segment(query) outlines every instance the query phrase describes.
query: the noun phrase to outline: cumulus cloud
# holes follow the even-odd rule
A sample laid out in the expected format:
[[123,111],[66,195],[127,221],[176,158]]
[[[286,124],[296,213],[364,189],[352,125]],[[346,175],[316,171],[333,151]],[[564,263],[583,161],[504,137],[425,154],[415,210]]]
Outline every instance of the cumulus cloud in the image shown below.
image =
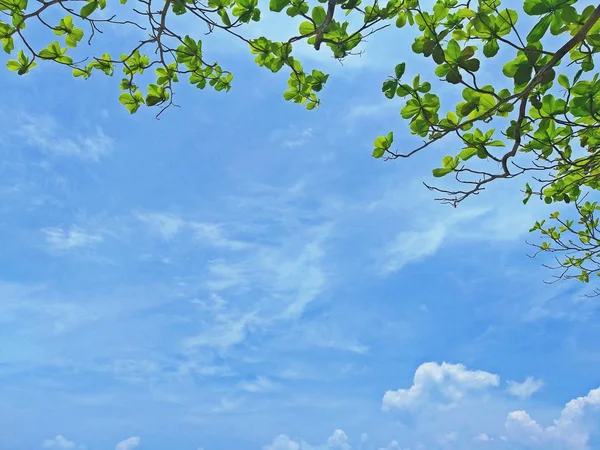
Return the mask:
[[282,434],[276,436],[270,444],[263,446],[263,450],[325,450],[329,449],[340,450],[351,450],[351,446],[348,437],[344,431],[340,429],[336,429],[328,439],[326,444],[312,445],[300,440],[290,438],[288,435]]
[[329,437],[327,442],[329,446],[334,449],[346,450],[350,450],[350,446],[349,442],[348,437],[344,431],[340,429],[336,429],[330,437]]
[[68,449],[72,449],[76,448],[76,443],[67,439],[59,434],[53,438],[44,440],[42,444],[43,447],[48,448]]
[[292,439],[288,435],[282,434],[277,436],[273,439],[272,443],[267,445],[263,446],[263,450],[299,450],[302,448],[300,443]]
[[531,397],[535,393],[539,391],[544,386],[544,382],[541,380],[535,379],[532,377],[527,377],[526,380],[520,383],[515,381],[509,381],[507,391],[512,395],[522,400]]
[[571,450],[587,450],[590,433],[590,428],[587,422],[587,416],[596,413],[600,407],[600,387],[591,391],[585,396],[579,397],[568,402],[561,412],[559,418],[555,420],[553,425],[546,427],[541,426],[525,411],[513,411],[508,414],[505,425],[511,440],[524,444],[535,445],[554,446]]
[[463,364],[457,364],[428,362],[418,366],[413,379],[413,385],[407,389],[389,390],[384,394],[382,408],[385,412],[392,409],[404,409],[414,407],[426,402],[436,395],[444,402],[454,403],[458,401],[470,392],[483,390],[487,388],[498,386],[500,380],[497,375],[479,370],[474,371],[468,370]]
[[386,447],[382,447],[378,450],[409,450],[407,449],[402,449],[400,445],[396,440],[392,440]]
[[116,449],[114,450],[131,450],[136,447],[141,443],[141,441],[140,437],[134,436],[136,437],[130,437],[126,439],[121,441],[116,445]]

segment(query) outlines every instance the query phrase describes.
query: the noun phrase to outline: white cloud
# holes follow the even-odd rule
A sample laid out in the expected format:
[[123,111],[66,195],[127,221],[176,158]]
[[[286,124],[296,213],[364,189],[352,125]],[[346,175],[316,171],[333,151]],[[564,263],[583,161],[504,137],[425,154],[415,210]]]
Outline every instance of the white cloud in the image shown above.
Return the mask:
[[302,315],[307,305],[318,299],[327,286],[327,276],[322,264],[325,253],[324,242],[329,234],[329,227],[307,228],[293,238],[271,244],[256,244],[252,251],[231,254],[217,261],[210,262],[205,276],[204,287],[209,291],[209,295],[217,294],[222,297],[238,299],[240,307],[230,308],[225,312],[215,311],[210,319],[205,321],[200,332],[184,340],[184,345],[189,348],[208,347],[224,351],[243,342],[253,332],[259,332],[276,327],[282,324],[297,321]]
[[405,266],[411,263],[417,262],[436,253],[444,241],[447,231],[443,226],[437,226],[423,231],[407,231],[398,233],[389,245],[385,248],[385,261],[383,262],[382,273],[387,274],[398,271]]
[[492,440],[486,433],[482,433],[474,437],[475,442],[476,441],[485,442]]
[[527,377],[526,380],[520,383],[515,381],[508,381],[508,387],[507,389],[510,394],[522,400],[531,397],[535,393],[539,391],[544,386],[544,382],[541,380],[535,379],[532,377]]
[[137,437],[130,437],[124,440],[119,442],[116,446],[115,450],[131,450],[139,445],[140,445],[141,441],[140,437],[135,436]]
[[329,437],[327,442],[330,448],[344,450],[350,450],[350,446],[349,442],[348,437],[344,431],[340,429],[336,429],[330,437]]
[[[395,440],[393,440],[385,447],[380,448],[379,450],[402,450],[400,444]],[[406,449],[404,450],[409,450],[407,449]]]
[[138,219],[148,225],[153,232],[160,234],[163,238],[168,240],[173,238],[178,234],[185,224],[185,221],[173,214],[167,213],[146,213],[142,214],[137,214]]
[[94,132],[87,135],[73,136],[73,128],[69,129],[60,127],[55,120],[48,116],[27,114],[20,117],[18,125],[14,132],[23,139],[24,143],[41,151],[58,156],[73,157],[96,162],[113,150],[113,141],[98,126]]
[[349,352],[364,355],[368,354],[370,350],[368,346],[363,344],[349,332],[341,327],[335,318],[330,319],[324,319],[308,321],[303,321],[288,332],[289,338],[308,343],[317,347],[326,348]]
[[76,448],[76,443],[67,439],[59,434],[53,438],[44,440],[42,444],[44,448],[72,449]]
[[224,397],[220,399],[218,404],[211,409],[211,413],[228,413],[236,410],[241,407],[244,403],[244,399],[240,397],[236,398]]
[[446,445],[455,442],[458,438],[458,433],[454,431],[446,433],[440,437],[439,441],[441,445]]
[[431,400],[436,394],[441,401],[453,403],[458,401],[470,392],[483,390],[499,385],[499,377],[491,373],[479,370],[471,371],[461,364],[456,364],[428,362],[420,365],[416,370],[413,380],[413,384],[410,388],[387,391],[383,398],[382,410],[387,411],[394,409],[403,409],[421,405]]
[[276,436],[273,440],[271,444],[263,446],[263,450],[301,450],[301,444],[286,435],[283,434]]
[[387,99],[378,103],[360,104],[353,105],[348,111],[345,118],[352,121],[366,117],[371,118],[393,113],[394,110],[400,109],[399,103]]
[[242,250],[251,247],[250,243],[228,238],[221,225],[213,223],[208,223],[186,220],[179,216],[171,213],[161,212],[155,212],[153,213],[140,213],[136,214],[137,219],[146,224],[151,231],[158,234],[167,240],[171,240],[180,234],[185,231],[191,232],[196,240],[213,247],[231,250]]
[[282,434],[276,436],[270,444],[263,446],[263,450],[325,450],[329,449],[340,450],[351,450],[351,446],[348,437],[344,431],[340,429],[336,429],[328,439],[326,444],[312,445],[300,440],[290,438],[288,435]]
[[286,129],[278,129],[271,132],[269,140],[272,142],[278,142],[282,147],[289,148],[293,148],[302,146],[309,142],[313,136],[313,130],[310,128],[300,129],[291,126]]
[[[396,181],[385,183],[379,187],[380,194],[378,200],[368,204],[365,209],[380,220],[382,215],[386,215],[388,222],[402,222],[403,227],[384,234],[385,239],[377,253],[378,264],[382,273],[387,274],[400,270],[409,264],[420,262],[437,254],[440,249],[449,245],[466,242],[510,243],[515,242],[526,234],[536,218],[545,216],[547,211],[543,202],[535,202],[525,208],[514,194],[519,188],[515,185],[494,187],[493,191],[469,200],[455,209],[445,205],[436,204],[426,190],[422,188],[421,183],[410,182],[400,186]],[[488,198],[494,198],[493,204],[489,202]]]
[[242,382],[240,386],[243,390],[254,393],[269,391],[276,390],[279,386],[267,378],[262,376],[258,376],[255,380]]
[[192,223],[191,225],[195,232],[196,237],[201,240],[206,242],[215,247],[228,249],[231,250],[242,250],[251,247],[250,244],[242,241],[231,239],[226,237],[221,226],[210,223]]
[[53,227],[45,228],[41,231],[45,234],[46,241],[53,250],[69,250],[74,248],[87,247],[91,246],[102,241],[103,239],[102,235],[90,233],[77,226],[74,225],[69,228]]
[[247,335],[248,329],[256,319],[256,311],[248,314],[233,318],[219,315],[214,319],[218,322],[204,332],[188,338],[184,341],[184,345],[189,348],[205,347],[214,348],[224,351],[244,341]]
[[529,445],[550,446],[563,449],[574,450],[584,450],[588,448],[588,443],[591,430],[589,424],[594,422],[586,420],[588,414],[594,414],[600,409],[600,387],[591,391],[585,396],[574,399],[568,402],[563,409],[558,419],[551,425],[545,428],[532,419],[526,411],[513,411],[508,414],[505,424],[510,440]]

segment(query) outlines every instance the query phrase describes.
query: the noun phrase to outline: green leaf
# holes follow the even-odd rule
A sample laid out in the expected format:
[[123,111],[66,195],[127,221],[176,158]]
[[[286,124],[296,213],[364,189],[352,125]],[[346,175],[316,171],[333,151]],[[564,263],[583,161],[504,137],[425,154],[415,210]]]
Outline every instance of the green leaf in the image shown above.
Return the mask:
[[79,68],[74,68],[72,72],[73,76],[76,77],[81,77],[86,78],[90,76],[90,72],[87,71]]
[[537,0],[525,0],[523,7],[525,12],[529,15],[540,15],[548,13],[552,11],[552,7],[549,5],[551,1]]
[[477,148],[471,147],[467,147],[460,152],[459,156],[463,161],[467,161],[468,160],[477,154],[478,151]]
[[490,58],[494,56],[498,53],[499,49],[499,45],[497,40],[495,39],[491,39],[491,40],[485,43],[483,48],[483,52],[486,57]]
[[69,47],[74,48],[76,47],[79,41],[83,38],[84,34],[83,30],[82,30],[78,28],[73,28],[70,33],[67,34],[65,38],[65,42]]
[[97,1],[93,1],[81,8],[80,14],[83,18],[87,18],[88,17],[97,9],[99,5]]
[[291,3],[290,0],[270,0],[269,5],[270,10],[276,12],[280,12]]
[[452,172],[452,169],[442,168],[435,168],[437,169],[433,169],[432,173],[434,177],[438,178],[443,177],[448,174]]
[[476,12],[468,8],[463,8],[459,10],[458,10],[456,14],[458,17],[463,18],[471,18],[476,16]]
[[299,27],[299,31],[302,36],[310,35],[314,33],[315,29],[313,23],[312,23],[308,21],[305,21],[301,23]]
[[442,160],[442,164],[444,168],[449,169],[455,169],[458,164],[458,162],[454,157],[450,156],[445,156]]
[[560,74],[558,77],[558,83],[563,87],[566,89],[569,89],[570,87],[570,83],[568,77],[564,74]]
[[383,148],[375,148],[372,153],[372,156],[375,158],[380,158],[384,155],[386,150]]
[[382,149],[387,150],[391,145],[391,143],[386,136],[380,136],[375,139],[374,143],[374,147],[377,149]]
[[526,84],[531,79],[531,75],[532,69],[530,66],[526,66],[522,65],[524,66],[519,66],[514,76],[515,84],[519,86]]
[[459,44],[454,40],[450,40],[448,44],[448,47],[445,53],[447,61],[452,62],[454,62],[458,60],[461,55],[461,49]]
[[[140,105],[143,101],[143,99],[133,95],[129,92],[125,92],[120,95],[119,100],[126,108],[131,114],[137,111]],[[140,92],[136,92],[137,95]]]
[[12,71],[19,71],[22,66],[22,65],[19,61],[15,60],[9,60],[6,64],[7,68]]
[[222,8],[224,9],[217,10],[219,11],[217,12],[222,21],[224,25],[228,27],[232,26],[232,23],[230,19],[226,9]]
[[394,98],[398,84],[399,83],[395,80],[387,80],[383,83],[382,90],[382,91],[387,98],[390,99]]
[[527,42],[532,43],[539,42],[545,34],[549,27],[552,20],[552,15],[547,15],[540,20],[534,27],[527,36]]
[[479,70],[480,66],[480,62],[477,58],[473,58],[468,60],[461,63],[460,65],[471,72],[475,72]]
[[401,109],[401,116],[405,119],[409,119],[413,117],[419,113],[421,109],[419,105],[415,100],[411,99],[412,100],[408,100],[407,104]]
[[403,75],[405,71],[406,65],[405,63],[401,63],[395,66],[395,74],[397,79],[400,79]]
[[3,50],[8,54],[10,54],[14,49],[14,40],[11,36],[10,38],[6,38],[2,39],[3,43]]
[[313,8],[312,13],[312,18],[317,26],[321,25],[325,20],[326,18],[326,13],[325,9],[321,6],[317,6]]
[[459,84],[462,79],[462,77],[460,73],[455,69],[451,69],[446,76],[446,79],[449,83],[454,84]]

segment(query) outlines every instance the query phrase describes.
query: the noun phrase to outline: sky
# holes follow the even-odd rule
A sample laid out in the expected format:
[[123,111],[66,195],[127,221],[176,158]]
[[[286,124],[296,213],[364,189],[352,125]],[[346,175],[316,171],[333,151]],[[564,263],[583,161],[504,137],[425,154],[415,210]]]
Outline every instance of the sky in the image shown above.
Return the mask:
[[[406,61],[409,76],[428,67],[404,45],[391,44],[383,37],[369,40],[365,54],[340,65],[322,53],[299,50],[306,67],[317,67],[331,74],[319,108],[311,112],[282,100],[286,77],[255,67],[245,47],[210,36],[204,50],[236,75],[230,93],[202,92],[181,84],[176,94],[180,108],[171,108],[158,120],[147,109],[131,116],[118,102],[117,80],[98,76],[84,82],[46,63],[24,78],[1,70],[0,122],[0,450],[70,449],[109,450],[231,450],[240,448],[260,450],[600,449],[600,328],[598,299],[583,296],[592,288],[572,282],[549,284],[543,258],[530,259],[530,224],[552,212],[540,201],[522,205],[521,180],[499,184],[454,209],[436,202],[423,184],[444,155],[454,152],[449,141],[409,160],[383,162],[370,157],[374,137],[394,130],[399,150],[418,144],[398,115],[400,103],[383,98],[381,84],[399,61]],[[290,31],[283,20],[268,20],[255,31],[279,35]],[[441,88],[442,101],[453,95]],[[495,84],[492,72],[482,72]]]

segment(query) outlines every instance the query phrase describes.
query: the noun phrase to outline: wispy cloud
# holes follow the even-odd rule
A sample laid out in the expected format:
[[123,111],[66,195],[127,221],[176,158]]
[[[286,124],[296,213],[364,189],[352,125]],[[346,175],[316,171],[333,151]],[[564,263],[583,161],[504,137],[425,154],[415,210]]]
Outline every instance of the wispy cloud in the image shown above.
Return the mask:
[[182,229],[186,225],[185,221],[176,215],[168,213],[137,213],[137,218],[148,226],[152,232],[157,233],[165,239],[173,239]]
[[226,351],[231,347],[244,341],[248,332],[249,328],[256,319],[256,311],[239,317],[233,318],[228,316],[218,315],[215,318],[216,324],[211,324],[208,330],[197,335],[184,339],[184,346],[191,349],[199,347],[203,347],[214,348],[222,351]]
[[189,225],[194,229],[196,238],[215,247],[233,250],[242,250],[251,247],[250,243],[228,238],[223,230],[222,226],[212,223],[200,223],[196,222]]
[[139,445],[140,445],[141,441],[140,437],[134,436],[136,437],[130,437],[118,443],[115,450],[131,450]]
[[233,398],[229,397],[223,397],[216,406],[212,407],[210,411],[213,413],[227,413],[235,411],[243,405],[245,401],[242,397]]
[[50,116],[29,114],[20,116],[13,132],[23,139],[24,143],[41,151],[55,156],[70,157],[96,162],[111,152],[114,146],[113,140],[105,134],[101,127],[96,127],[94,131],[84,135],[74,136],[72,131],[62,127]]
[[209,263],[203,284],[210,296],[229,302],[229,298],[245,300],[237,304],[237,308],[230,307],[226,313],[219,310],[211,311],[211,320],[203,325],[201,332],[186,339],[184,345],[188,348],[214,348],[223,351],[242,343],[253,333],[262,333],[267,330],[277,328],[282,323],[299,319],[307,306],[317,299],[327,287],[327,274],[323,264],[325,256],[325,244],[330,232],[328,227],[318,227],[301,230],[294,238],[272,243],[254,244],[246,251],[238,252]]
[[350,108],[346,114],[346,119],[353,121],[365,118],[377,118],[390,113],[394,110],[400,109],[400,105],[396,102],[388,99],[384,99],[378,103],[373,103],[355,104]]
[[382,274],[389,274],[397,271],[411,263],[420,261],[435,254],[439,249],[444,241],[447,233],[446,227],[439,225],[426,230],[420,231],[404,231],[397,234],[390,244],[386,246],[384,260],[382,264]]
[[272,391],[278,389],[279,385],[276,383],[263,376],[258,376],[256,379],[247,381],[240,383],[240,388],[248,392],[256,393]]
[[547,210],[546,206],[535,202],[525,209],[519,200],[505,190],[500,191],[492,205],[479,198],[470,199],[456,208],[437,204],[417,186],[392,186],[386,188],[380,199],[367,206],[366,210],[370,213],[385,214],[402,224],[402,229],[393,234],[382,244],[378,256],[381,273],[385,275],[398,271],[410,264],[420,262],[437,255],[441,249],[452,245],[485,242],[492,244],[504,244],[519,243],[523,245],[531,224],[545,214]]
[[288,127],[290,128],[274,130],[271,134],[270,137],[271,142],[278,143],[283,147],[288,148],[293,148],[302,146],[311,140],[313,136],[313,132],[312,128],[297,129],[296,127]]
[[204,244],[217,248],[221,248],[231,250],[240,250],[249,248],[251,244],[238,240],[229,238],[226,234],[221,225],[214,223],[199,222],[192,220],[188,220],[176,214],[163,212],[154,212],[150,213],[138,213],[134,216],[148,227],[150,231],[157,234],[166,240],[171,240],[185,232],[191,234],[193,238]]
[[89,247],[101,242],[102,242],[103,238],[100,234],[89,232],[73,224],[70,228],[54,227],[45,228],[41,231],[44,233],[47,244],[54,250],[69,250],[84,247]]

